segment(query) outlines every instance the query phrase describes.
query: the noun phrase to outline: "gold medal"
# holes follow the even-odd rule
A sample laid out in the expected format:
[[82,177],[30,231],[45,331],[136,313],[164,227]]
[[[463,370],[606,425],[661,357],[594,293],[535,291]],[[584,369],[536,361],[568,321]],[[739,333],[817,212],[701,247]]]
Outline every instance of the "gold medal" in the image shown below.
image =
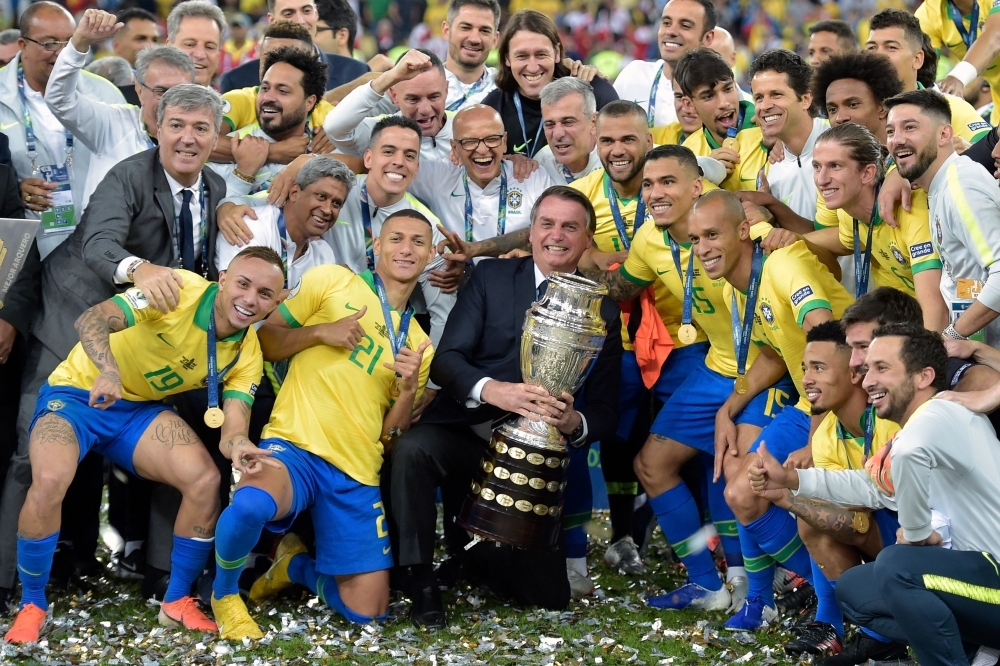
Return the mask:
[[678,330],[678,337],[681,342],[686,345],[693,344],[697,338],[697,329],[691,324],[682,324]]
[[742,374],[739,374],[736,379],[735,384],[735,389],[737,394],[742,395],[746,394],[749,389],[749,384],[746,375]]
[[393,380],[390,386],[390,396],[394,401],[398,398],[401,392],[398,383],[398,377],[393,379]]
[[209,407],[205,412],[204,417],[204,421],[208,427],[215,429],[221,427],[226,419],[223,410],[218,407]]

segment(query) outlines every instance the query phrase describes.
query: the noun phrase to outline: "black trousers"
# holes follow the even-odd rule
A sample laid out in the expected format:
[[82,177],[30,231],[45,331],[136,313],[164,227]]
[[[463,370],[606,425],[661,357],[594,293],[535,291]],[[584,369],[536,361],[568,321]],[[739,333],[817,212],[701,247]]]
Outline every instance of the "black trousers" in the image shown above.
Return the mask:
[[[386,506],[391,543],[397,566],[409,566],[432,563],[436,541],[436,496],[439,487],[445,507],[460,507],[468,490],[473,476],[488,447],[488,442],[480,438],[469,427],[453,425],[417,424],[401,436],[396,443],[382,472],[382,496]],[[464,556],[473,576],[483,582],[496,594],[510,598],[520,604],[555,609],[565,608],[571,598],[566,574],[565,551],[560,540],[556,549],[519,549],[490,542],[479,543],[468,551],[458,551]]]
[[1000,648],[1000,570],[997,560],[988,553],[950,550],[931,546],[893,545],[881,551],[874,562],[851,568],[841,576],[836,587],[836,595],[846,617],[858,624],[886,637],[911,646],[921,666],[969,665],[968,653],[977,646]]

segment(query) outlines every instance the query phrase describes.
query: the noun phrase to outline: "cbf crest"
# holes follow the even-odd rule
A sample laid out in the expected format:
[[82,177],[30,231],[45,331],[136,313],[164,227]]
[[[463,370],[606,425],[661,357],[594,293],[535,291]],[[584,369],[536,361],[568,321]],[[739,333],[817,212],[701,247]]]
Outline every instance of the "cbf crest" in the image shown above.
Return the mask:
[[899,249],[895,247],[891,247],[891,251],[895,259],[899,264],[906,265],[907,261]]
[[519,189],[511,188],[507,195],[507,208],[513,212],[520,211],[523,201],[523,194]]
[[761,305],[761,312],[763,317],[767,322],[769,324],[773,324],[774,320],[774,314],[772,309],[769,304],[765,303]]

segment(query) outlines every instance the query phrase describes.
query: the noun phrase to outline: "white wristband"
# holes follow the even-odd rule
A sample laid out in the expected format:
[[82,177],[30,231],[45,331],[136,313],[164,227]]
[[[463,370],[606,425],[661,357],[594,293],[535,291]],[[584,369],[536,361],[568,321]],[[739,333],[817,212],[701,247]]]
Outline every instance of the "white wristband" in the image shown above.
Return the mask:
[[963,86],[967,86],[975,80],[980,75],[973,64],[963,60],[955,65],[948,75],[957,79],[962,82]]

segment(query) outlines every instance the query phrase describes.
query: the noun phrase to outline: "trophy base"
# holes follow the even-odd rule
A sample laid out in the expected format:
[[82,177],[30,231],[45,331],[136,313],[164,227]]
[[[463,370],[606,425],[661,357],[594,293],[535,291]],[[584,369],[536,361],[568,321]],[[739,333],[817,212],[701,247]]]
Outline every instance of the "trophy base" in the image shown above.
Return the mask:
[[558,439],[553,437],[547,424],[521,419],[507,422],[495,430],[486,456],[481,465],[480,473],[474,481],[457,520],[459,526],[482,537],[520,548],[550,548],[556,546],[560,531],[566,468],[569,462],[569,451],[562,436],[552,429]]

